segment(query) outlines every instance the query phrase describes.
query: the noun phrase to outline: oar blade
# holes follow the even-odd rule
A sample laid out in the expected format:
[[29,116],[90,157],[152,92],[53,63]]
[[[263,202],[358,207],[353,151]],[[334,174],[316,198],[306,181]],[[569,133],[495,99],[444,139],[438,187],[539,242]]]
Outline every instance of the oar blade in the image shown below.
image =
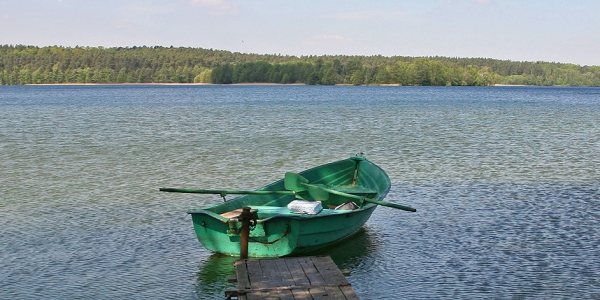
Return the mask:
[[330,193],[345,197],[351,198],[376,204],[412,212],[416,212],[416,209],[410,207],[392,203],[375,200],[360,196],[334,190],[318,184],[309,184],[307,179],[296,173],[289,172],[285,174],[284,181],[284,185],[287,190],[298,192],[308,191],[309,196],[316,200],[327,200]]
[[297,192],[306,191],[307,189],[308,188],[304,185],[308,183],[308,179],[305,178],[298,174],[290,172],[285,173],[284,182],[284,186],[286,190],[288,190]]

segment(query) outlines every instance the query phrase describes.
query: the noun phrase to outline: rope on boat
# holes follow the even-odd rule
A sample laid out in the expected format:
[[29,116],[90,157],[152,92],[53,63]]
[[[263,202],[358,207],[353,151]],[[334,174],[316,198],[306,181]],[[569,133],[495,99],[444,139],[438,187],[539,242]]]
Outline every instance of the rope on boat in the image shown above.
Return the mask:
[[265,242],[257,240],[251,237],[248,238],[253,242],[261,243],[262,244],[266,245],[270,245],[275,243],[284,238],[289,232],[290,226],[291,225],[287,224],[286,229],[283,234],[283,235],[276,239],[270,242]]

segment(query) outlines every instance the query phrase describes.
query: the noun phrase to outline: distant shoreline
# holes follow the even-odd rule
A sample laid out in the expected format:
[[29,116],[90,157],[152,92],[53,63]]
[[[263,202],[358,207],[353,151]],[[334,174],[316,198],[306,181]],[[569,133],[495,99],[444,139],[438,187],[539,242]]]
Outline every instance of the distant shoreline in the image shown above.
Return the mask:
[[[242,86],[305,86],[305,83],[291,83],[287,84],[281,83],[271,83],[266,82],[262,83],[236,83],[226,84],[204,83],[54,83],[32,84],[25,84],[25,86],[108,86],[112,85],[133,86],[155,85],[170,86]],[[385,84],[378,84],[376,85],[357,85],[360,86],[370,86],[393,87],[399,87],[420,86],[418,85]],[[521,87],[536,86],[534,85],[508,84],[494,84],[493,87]],[[329,86],[354,86],[356,85],[344,84],[337,84],[333,85],[326,85]],[[556,86],[564,86],[562,85],[553,85]],[[583,88],[587,86],[579,86]]]
[[[533,61],[515,61],[486,58],[469,58],[432,56],[370,56],[322,55],[296,56],[269,54],[248,54],[223,50],[183,47],[97,47],[84,47],[0,45],[0,55],[3,59],[0,69],[0,85],[51,84],[77,84],[81,85],[104,84],[177,84],[181,83],[199,85],[212,83],[217,84],[230,84],[235,81],[241,85],[278,85],[282,83],[302,83],[307,85],[430,86],[445,86],[449,84],[459,86],[600,86],[600,66],[583,66],[565,63]],[[501,84],[508,81],[515,84]]]
[[293,83],[289,84],[277,83],[239,83],[225,84],[203,83],[45,83],[43,84],[24,84],[30,86],[89,86],[112,85],[172,85],[177,86],[200,85],[257,85],[280,86],[288,86],[307,85],[303,83]]

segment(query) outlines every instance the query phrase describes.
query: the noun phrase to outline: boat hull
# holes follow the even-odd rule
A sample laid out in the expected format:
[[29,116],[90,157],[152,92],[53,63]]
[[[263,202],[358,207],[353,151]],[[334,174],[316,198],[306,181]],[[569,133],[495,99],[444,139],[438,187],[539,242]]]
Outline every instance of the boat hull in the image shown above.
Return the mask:
[[[296,214],[287,209],[287,204],[295,199],[313,200],[309,194],[299,193],[295,195],[246,195],[206,208],[188,211],[191,216],[197,238],[207,250],[233,256],[240,256],[240,235],[241,223],[232,212],[238,211],[243,207],[250,207],[257,212],[257,224],[250,232],[248,244],[248,256],[253,257],[277,257],[300,254],[316,250],[341,240],[353,234],[367,222],[377,205],[365,202],[357,203],[360,208],[352,210],[335,210],[334,207],[352,200],[342,195],[332,194],[322,202],[324,209],[316,215]],[[367,197],[376,200],[383,200],[389,191],[391,184],[388,176],[382,169],[362,157],[358,156],[313,168],[299,173],[303,177],[307,178],[311,184],[319,184],[348,193]],[[276,191],[285,190],[284,179],[258,189],[262,191]]]
[[[301,216],[295,217],[283,216],[273,217],[258,223],[254,229],[250,231],[248,247],[248,255],[252,257],[278,257],[290,255],[296,255],[316,250],[327,246],[343,239],[353,234],[365,224],[377,206],[370,205],[362,209],[314,217]],[[218,221],[212,216],[202,213],[191,213],[192,218],[197,238],[204,247],[214,252],[235,256],[240,255],[240,234],[229,233],[229,224]],[[260,214],[260,207],[257,208]]]

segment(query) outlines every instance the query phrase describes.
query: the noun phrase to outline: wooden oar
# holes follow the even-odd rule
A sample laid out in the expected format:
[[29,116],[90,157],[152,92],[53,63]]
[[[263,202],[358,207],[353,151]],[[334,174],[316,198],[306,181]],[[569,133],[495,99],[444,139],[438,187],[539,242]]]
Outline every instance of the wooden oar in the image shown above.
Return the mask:
[[285,174],[284,184],[285,188],[289,190],[298,192],[308,190],[320,190],[324,192],[338,195],[362,201],[380,205],[394,208],[412,212],[416,212],[416,209],[409,207],[392,203],[375,200],[368,198],[356,195],[346,193],[325,187],[323,185],[309,184],[307,179],[300,175],[295,173],[289,172]]
[[160,188],[159,191],[168,192],[188,193],[211,194],[216,194],[220,195],[224,197],[228,194],[250,194],[257,195],[278,194],[291,195],[295,194],[295,191],[288,190],[286,191],[279,191],[257,190],[252,191],[236,190],[214,190],[196,189],[174,188]]

